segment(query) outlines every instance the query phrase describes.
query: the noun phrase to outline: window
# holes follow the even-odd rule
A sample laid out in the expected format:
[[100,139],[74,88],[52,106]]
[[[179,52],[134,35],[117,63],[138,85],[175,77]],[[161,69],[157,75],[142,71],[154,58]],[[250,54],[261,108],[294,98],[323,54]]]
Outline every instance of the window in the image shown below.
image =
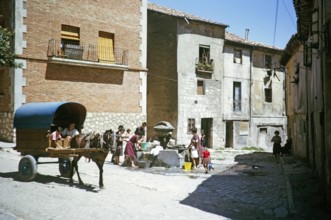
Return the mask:
[[248,135],[249,131],[248,133],[249,129],[249,123],[246,121],[240,121],[239,130],[239,135]]
[[80,61],[83,57],[83,47],[80,46],[80,29],[77,27],[66,25],[62,25],[61,34],[61,43],[62,53],[66,58],[75,59],[80,59]]
[[270,68],[271,68],[272,64],[272,59],[271,55],[265,55],[264,58],[264,63],[265,67]]
[[312,61],[312,51],[311,42],[309,42],[307,41],[304,46],[304,66],[307,67],[311,67]]
[[210,59],[210,47],[206,45],[199,45],[199,56],[196,60],[196,66],[197,70],[204,71],[212,72],[213,70],[213,61],[214,60]]
[[272,88],[266,88],[264,89],[265,95],[265,102],[271,103],[272,101]]
[[234,57],[233,62],[239,64],[243,63],[242,62],[242,51],[241,50],[235,49],[234,52]]
[[62,46],[67,45],[65,44],[78,45],[80,44],[80,29],[77,27],[66,25],[62,25],[61,34],[61,42]]
[[210,47],[205,45],[199,45],[199,61],[205,63],[209,63],[210,57]]
[[241,111],[241,82],[233,82],[233,111],[237,112]]
[[188,131],[186,132],[191,133],[191,129],[195,127],[195,119],[189,118],[188,121]]
[[200,95],[205,95],[205,90],[204,81],[200,80],[198,80],[197,83],[197,94]]
[[311,37],[312,43],[312,47],[317,48],[318,48],[319,40],[318,34],[319,32],[319,23],[318,19],[319,15],[319,12],[317,8],[315,8],[314,10],[313,8],[312,14],[312,18],[311,31],[312,35]]
[[267,133],[267,128],[260,128],[259,131],[260,129],[260,133],[268,134]]
[[115,63],[114,48],[114,35],[113,33],[101,32],[100,30],[99,34],[98,43],[98,58],[100,62],[102,62]]

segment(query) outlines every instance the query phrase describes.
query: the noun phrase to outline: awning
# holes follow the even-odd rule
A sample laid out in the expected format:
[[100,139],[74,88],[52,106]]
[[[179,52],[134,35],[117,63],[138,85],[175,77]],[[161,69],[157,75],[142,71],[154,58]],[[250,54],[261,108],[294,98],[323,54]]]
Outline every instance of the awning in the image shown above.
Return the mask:
[[86,108],[82,104],[74,102],[36,102],[32,103],[27,103],[18,108],[15,113],[14,120],[14,128],[23,128],[48,129],[52,126],[58,126],[65,127],[71,122],[76,123],[76,128],[80,130],[81,127],[84,123],[86,115]]

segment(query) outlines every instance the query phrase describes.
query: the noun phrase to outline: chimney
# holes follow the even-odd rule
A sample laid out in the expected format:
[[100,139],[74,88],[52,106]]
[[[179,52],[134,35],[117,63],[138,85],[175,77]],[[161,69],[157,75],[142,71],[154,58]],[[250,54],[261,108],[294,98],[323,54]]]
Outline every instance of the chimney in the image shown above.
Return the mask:
[[247,41],[248,40],[249,30],[247,27],[245,30],[245,41]]

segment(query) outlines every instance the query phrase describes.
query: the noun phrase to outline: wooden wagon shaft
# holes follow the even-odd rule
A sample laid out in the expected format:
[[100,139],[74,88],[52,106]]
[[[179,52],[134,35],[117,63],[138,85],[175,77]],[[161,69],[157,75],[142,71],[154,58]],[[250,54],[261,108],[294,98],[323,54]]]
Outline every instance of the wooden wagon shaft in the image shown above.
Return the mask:
[[64,154],[71,153],[71,154],[87,152],[93,152],[104,151],[104,152],[108,151],[102,148],[64,148],[45,148],[46,152],[51,153],[55,153]]
[[21,148],[15,147],[15,151],[16,150],[24,155],[28,155],[27,154],[44,156],[51,157],[76,157],[78,153],[89,152],[99,152],[101,151],[106,152],[106,150],[102,148],[45,148],[41,149],[31,148]]

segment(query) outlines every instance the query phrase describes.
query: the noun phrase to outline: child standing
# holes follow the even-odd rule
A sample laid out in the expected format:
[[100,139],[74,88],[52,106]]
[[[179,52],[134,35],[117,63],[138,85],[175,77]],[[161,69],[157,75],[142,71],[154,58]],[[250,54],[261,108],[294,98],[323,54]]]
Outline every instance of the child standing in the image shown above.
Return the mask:
[[206,136],[203,129],[202,131],[201,129],[201,146],[204,147],[206,146],[206,141],[205,143],[206,139],[205,141]]
[[207,147],[204,147],[202,153],[202,160],[203,166],[205,170],[206,175],[207,174],[209,169],[208,166],[211,161],[210,153]]

